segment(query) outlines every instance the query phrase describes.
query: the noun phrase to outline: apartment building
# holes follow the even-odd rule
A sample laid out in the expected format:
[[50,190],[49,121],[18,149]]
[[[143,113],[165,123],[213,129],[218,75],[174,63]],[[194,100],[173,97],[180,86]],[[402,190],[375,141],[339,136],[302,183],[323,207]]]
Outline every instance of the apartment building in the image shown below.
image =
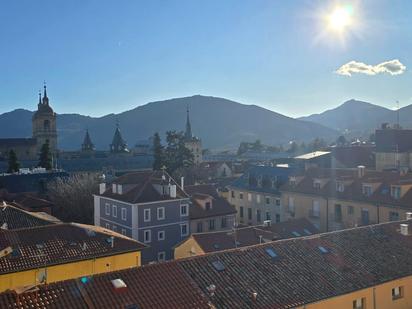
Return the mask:
[[280,188],[282,195],[283,213],[284,219],[307,218],[322,231],[331,231],[371,224],[398,220],[404,217],[406,213],[412,209],[412,174],[398,171],[370,171],[361,166],[356,169],[324,169],[316,168],[291,175],[288,182]]
[[237,211],[237,215],[236,220],[238,224],[251,225],[261,225],[265,221],[281,222],[281,200],[279,188],[283,183],[287,182],[288,176],[292,169],[283,167],[254,166],[247,171],[243,175],[228,186],[229,194],[228,200],[230,204],[234,205]]
[[110,185],[100,184],[100,193],[94,196],[94,221],[95,225],[101,226],[132,238],[145,244],[149,247],[142,252],[142,264],[173,259],[173,246],[189,236],[190,232],[189,215],[189,197],[166,172],[158,171],[142,171],[124,175],[114,180]]

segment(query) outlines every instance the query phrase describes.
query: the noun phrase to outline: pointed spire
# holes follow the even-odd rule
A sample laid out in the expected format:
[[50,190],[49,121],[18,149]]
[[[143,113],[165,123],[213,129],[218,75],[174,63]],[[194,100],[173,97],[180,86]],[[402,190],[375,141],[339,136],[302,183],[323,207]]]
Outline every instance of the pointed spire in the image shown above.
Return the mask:
[[189,140],[193,138],[191,127],[190,119],[189,114],[189,106],[187,106],[187,117],[186,122],[185,139],[188,140]]
[[41,91],[40,89],[38,94],[39,96],[39,100],[38,104],[41,104],[42,102]]
[[128,152],[126,141],[122,138],[121,133],[119,127],[119,122],[117,118],[116,123],[116,129],[113,138],[112,143],[110,146],[110,148],[111,152],[115,153]]
[[49,104],[49,100],[47,96],[47,92],[46,81],[44,81],[44,89],[43,100],[43,104],[49,105],[47,104]]
[[82,151],[93,151],[95,149],[90,137],[88,129],[87,128],[86,133],[82,146]]

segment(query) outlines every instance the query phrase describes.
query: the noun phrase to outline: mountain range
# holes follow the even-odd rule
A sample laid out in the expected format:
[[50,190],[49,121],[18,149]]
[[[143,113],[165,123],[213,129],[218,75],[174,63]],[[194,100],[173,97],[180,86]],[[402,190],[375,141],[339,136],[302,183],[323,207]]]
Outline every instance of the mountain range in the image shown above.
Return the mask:
[[[187,106],[189,110],[193,133],[202,139],[203,147],[213,149],[236,149],[241,141],[252,141],[259,139],[264,143],[270,145],[285,144],[292,140],[301,141],[308,141],[318,137],[330,140],[334,140],[339,133],[334,129],[328,128],[320,124],[291,118],[255,105],[247,105],[221,98],[215,97],[195,95],[195,96],[179,98],[149,103],[118,114],[109,114],[102,117],[92,117],[75,114],[57,114],[58,142],[59,148],[63,150],[79,150],[87,128],[97,149],[108,149],[112,139],[117,122],[119,123],[121,132],[129,147],[133,147],[138,141],[146,140],[156,132],[160,133],[163,138],[166,131],[171,130],[183,131],[185,127]],[[0,115],[0,138],[19,137],[31,137],[31,119],[33,112],[21,109],[17,109]]]

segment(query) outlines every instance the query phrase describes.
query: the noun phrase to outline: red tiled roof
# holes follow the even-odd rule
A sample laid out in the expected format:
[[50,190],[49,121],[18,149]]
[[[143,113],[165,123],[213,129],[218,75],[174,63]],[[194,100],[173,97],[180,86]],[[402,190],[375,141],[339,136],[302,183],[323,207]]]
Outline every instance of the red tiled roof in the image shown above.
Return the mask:
[[52,224],[54,223],[37,217],[36,215],[18,208],[14,206],[7,204],[6,205],[0,204],[0,226],[3,226],[3,224],[7,224],[7,229],[10,230],[35,227],[38,226],[43,226]]
[[[82,284],[76,279],[40,287],[38,302],[33,298],[22,303],[21,308],[30,308],[50,295],[56,295],[44,308],[56,308],[59,302],[61,308],[123,308],[135,304],[138,309],[155,308],[272,308],[284,309],[297,307],[353,292],[412,275],[412,235],[402,236],[399,231],[399,223],[406,223],[412,226],[412,221],[402,221],[381,224],[279,241],[243,248],[230,250],[126,270],[92,276],[88,282]],[[16,295],[9,291],[0,294],[0,308],[15,308]],[[122,279],[128,287],[122,291],[114,291],[109,281],[114,279]],[[324,248],[324,253],[319,249],[320,245]],[[254,292],[257,298],[251,297]]]
[[[236,210],[227,200],[219,195],[216,189],[213,185],[207,184],[202,185],[185,186],[185,190],[188,195],[192,196],[192,204],[189,210],[190,220],[205,218],[235,214]],[[212,197],[212,205],[211,209],[207,210],[202,207],[197,203],[196,198],[203,199],[208,197]]]
[[[146,246],[134,240],[112,232],[107,232],[103,229],[92,226],[72,224],[64,223],[17,230],[0,230],[0,251],[10,246],[14,251],[5,257],[0,258],[0,274],[16,272],[40,267],[77,261],[141,250]],[[110,237],[114,236],[114,247],[111,246]]]

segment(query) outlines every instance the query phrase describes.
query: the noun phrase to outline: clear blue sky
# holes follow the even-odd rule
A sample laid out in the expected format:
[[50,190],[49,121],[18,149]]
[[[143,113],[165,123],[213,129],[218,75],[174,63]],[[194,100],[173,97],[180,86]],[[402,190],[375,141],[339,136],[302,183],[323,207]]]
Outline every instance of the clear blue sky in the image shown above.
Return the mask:
[[[293,117],[322,111],[336,106],[346,100],[356,98],[391,108],[398,99],[402,107],[412,103],[412,1],[374,0],[350,1],[353,6],[357,26],[345,31],[344,41],[335,33],[324,33],[325,23],[320,12],[330,12],[335,5],[346,5],[348,1],[313,1],[207,0],[143,1],[75,0],[65,1],[21,0],[0,2],[0,113],[17,108],[35,109],[38,89],[42,87],[43,79],[47,80],[51,103],[58,113],[79,113],[95,116],[113,112],[117,113],[151,101],[198,94],[223,97],[249,104],[256,104]],[[397,58],[406,68],[402,75],[387,74],[342,76],[334,72],[343,64],[353,61],[374,65]]]

